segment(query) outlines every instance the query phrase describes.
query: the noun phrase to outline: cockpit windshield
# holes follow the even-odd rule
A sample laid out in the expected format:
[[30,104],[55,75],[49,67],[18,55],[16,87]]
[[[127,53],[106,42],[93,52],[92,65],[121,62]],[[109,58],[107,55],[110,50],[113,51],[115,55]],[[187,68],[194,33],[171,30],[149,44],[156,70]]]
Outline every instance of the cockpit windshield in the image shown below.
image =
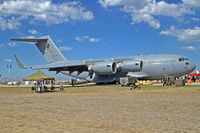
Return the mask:
[[189,61],[189,59],[188,58],[180,57],[182,58],[178,58],[178,60],[179,62],[184,61]]

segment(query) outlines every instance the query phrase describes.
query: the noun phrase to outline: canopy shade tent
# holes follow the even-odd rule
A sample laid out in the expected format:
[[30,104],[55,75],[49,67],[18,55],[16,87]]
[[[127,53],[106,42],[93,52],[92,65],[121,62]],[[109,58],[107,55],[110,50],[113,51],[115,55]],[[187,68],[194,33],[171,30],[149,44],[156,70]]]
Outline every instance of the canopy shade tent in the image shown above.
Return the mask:
[[23,79],[23,81],[33,81],[46,80],[54,80],[56,79],[45,74],[39,70],[40,71],[38,71],[32,75]]

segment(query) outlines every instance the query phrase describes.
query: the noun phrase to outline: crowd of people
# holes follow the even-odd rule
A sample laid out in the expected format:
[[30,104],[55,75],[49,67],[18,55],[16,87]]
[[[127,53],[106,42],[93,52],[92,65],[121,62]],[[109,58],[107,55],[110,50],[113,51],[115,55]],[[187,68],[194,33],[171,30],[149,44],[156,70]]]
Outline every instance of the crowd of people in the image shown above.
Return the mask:
[[[33,91],[37,93],[48,92],[52,92],[55,88],[53,84],[53,81],[50,82],[50,86],[49,90],[48,88],[44,82],[45,81],[37,81],[37,83],[34,83],[33,87],[32,88]],[[64,86],[62,85],[59,87],[61,92],[62,91],[64,90]]]

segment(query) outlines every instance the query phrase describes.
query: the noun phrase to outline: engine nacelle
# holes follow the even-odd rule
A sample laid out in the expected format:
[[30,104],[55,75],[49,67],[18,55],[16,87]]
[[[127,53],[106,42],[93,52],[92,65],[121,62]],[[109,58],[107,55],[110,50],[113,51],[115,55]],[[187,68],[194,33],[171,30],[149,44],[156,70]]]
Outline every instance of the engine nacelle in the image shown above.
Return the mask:
[[125,72],[140,72],[142,70],[143,62],[141,61],[130,60],[126,61],[123,61],[119,66],[118,64],[118,69]]
[[91,71],[92,71],[97,74],[102,75],[110,75],[115,74],[117,70],[116,65],[116,63],[114,62],[98,62],[93,65],[88,67],[88,70]]

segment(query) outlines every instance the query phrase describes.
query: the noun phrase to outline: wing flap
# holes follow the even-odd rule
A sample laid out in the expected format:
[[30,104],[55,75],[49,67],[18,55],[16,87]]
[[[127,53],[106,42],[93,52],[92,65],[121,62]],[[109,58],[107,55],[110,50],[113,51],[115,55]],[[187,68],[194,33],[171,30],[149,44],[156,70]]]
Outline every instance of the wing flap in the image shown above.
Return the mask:
[[84,69],[84,71],[87,67],[87,64],[83,62],[79,62],[67,61],[68,62],[60,63],[55,63],[43,65],[35,66],[32,67],[33,70],[42,69],[49,69],[53,71],[65,71],[71,69],[75,69],[73,70],[79,69],[77,70]]

